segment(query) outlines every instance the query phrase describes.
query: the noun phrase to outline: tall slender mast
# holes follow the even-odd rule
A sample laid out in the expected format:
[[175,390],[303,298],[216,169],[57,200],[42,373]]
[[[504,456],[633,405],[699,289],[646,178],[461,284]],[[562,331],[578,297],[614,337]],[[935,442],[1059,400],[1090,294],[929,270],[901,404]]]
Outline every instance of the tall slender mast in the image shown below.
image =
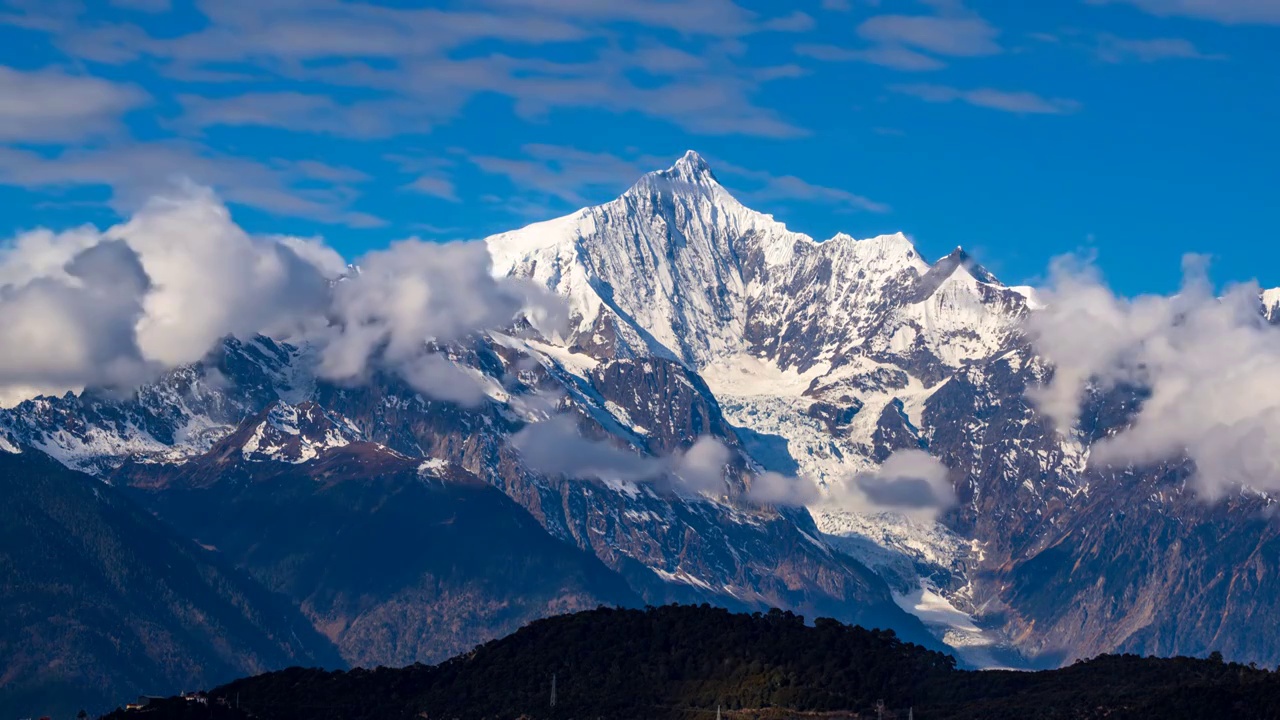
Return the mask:
[[550,705],[553,709],[556,705],[557,700],[556,691],[556,675],[554,672],[553,674],[551,686]]

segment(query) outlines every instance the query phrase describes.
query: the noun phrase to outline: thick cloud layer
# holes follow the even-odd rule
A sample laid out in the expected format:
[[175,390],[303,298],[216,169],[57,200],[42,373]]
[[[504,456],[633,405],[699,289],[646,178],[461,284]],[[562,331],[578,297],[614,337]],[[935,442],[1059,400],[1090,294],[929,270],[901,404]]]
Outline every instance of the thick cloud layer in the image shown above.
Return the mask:
[[250,236],[232,221],[226,208],[209,190],[186,185],[168,196],[155,198],[127,222],[101,231],[88,226],[61,233],[37,230],[20,235],[0,249],[0,301],[5,322],[5,352],[0,359],[0,390],[9,402],[37,392],[58,392],[103,384],[128,389],[156,371],[202,358],[221,336],[284,332],[323,312],[329,285],[321,270],[278,241]]
[[343,379],[363,378],[373,362],[383,363],[424,393],[466,405],[481,401],[483,395],[475,377],[427,350],[428,340],[451,341],[472,332],[507,326],[520,315],[551,335],[565,322],[563,305],[521,281],[492,278],[488,254],[482,243],[437,244],[408,240],[360,259],[362,271],[347,278],[344,260],[319,239],[250,235],[234,222],[224,204],[207,188],[185,185],[168,195],[154,198],[128,221],[103,231],[87,226],[57,234],[40,228],[0,244],[0,341],[7,350],[0,357],[0,401],[9,404],[33,395],[107,385],[127,390],[166,369],[201,359],[222,337],[262,334],[320,345],[323,375]]
[[1280,331],[1262,318],[1257,285],[1235,285],[1219,296],[1214,293],[1201,258],[1189,255],[1184,261],[1184,284],[1179,294],[1128,299],[1116,296],[1088,264],[1065,259],[1054,264],[1049,286],[1041,291],[1047,307],[1031,315],[1027,326],[1036,347],[1056,368],[1051,383],[1032,392],[1033,401],[1064,430],[1076,427],[1080,403],[1091,382],[1105,389],[1120,383],[1144,386],[1151,391],[1131,427],[1093,446],[1091,463],[1146,464],[1188,456],[1196,463],[1199,489],[1211,498],[1240,483],[1264,490],[1280,490]]
[[247,336],[257,333],[280,335],[295,331],[306,320],[324,311],[329,285],[321,270],[281,243],[269,238],[252,237],[231,220],[229,211],[208,189],[190,187],[180,196],[155,198],[127,223],[107,231],[107,235],[125,240],[139,255],[155,286],[145,299],[146,313],[138,326],[139,343],[146,356],[170,367],[202,358],[216,341],[227,335]]
[[106,240],[79,251],[53,273],[35,278],[23,284],[0,286],[0,348],[0,385],[12,392],[27,393],[76,387],[88,383],[110,387],[129,387],[146,378],[148,365],[139,346],[135,326],[144,315],[143,300],[152,285],[136,253],[121,240]]

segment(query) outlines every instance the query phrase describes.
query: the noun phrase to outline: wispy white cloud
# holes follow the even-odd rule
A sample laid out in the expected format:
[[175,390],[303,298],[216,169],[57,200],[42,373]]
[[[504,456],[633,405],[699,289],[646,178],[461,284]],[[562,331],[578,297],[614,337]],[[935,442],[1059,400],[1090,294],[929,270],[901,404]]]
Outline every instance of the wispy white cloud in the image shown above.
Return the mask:
[[988,88],[966,89],[934,84],[907,84],[891,86],[893,92],[917,98],[929,103],[942,103],[961,102],[978,107],[1018,114],[1069,114],[1082,109],[1078,101],[1062,98],[1047,98],[1029,91],[1007,91]]
[[1000,54],[1003,50],[998,41],[1000,30],[959,3],[935,4],[936,14],[926,15],[883,14],[870,17],[857,26],[856,34],[862,42],[855,46],[801,43],[794,48],[797,54],[819,60],[838,62],[862,62],[904,71],[930,71],[945,68],[946,62],[941,58],[967,58]]
[[129,10],[151,13],[160,13],[168,11],[172,8],[171,0],[109,0],[111,5]]
[[185,179],[217,189],[228,201],[282,215],[356,227],[375,227],[385,223],[380,219],[349,208],[357,193],[348,183],[363,176],[312,161],[299,163],[261,161],[219,154],[193,143],[172,141],[118,144],[100,149],[66,150],[52,155],[11,148],[0,148],[0,183],[31,188],[50,188],[74,186],[100,186],[112,189],[115,209],[127,213],[139,208],[148,198]]
[[[485,172],[505,177],[517,186],[547,200],[558,200],[574,206],[582,206],[605,201],[619,194],[644,174],[668,166],[672,159],[652,156],[624,157],[610,153],[591,152],[560,146],[532,144],[522,147],[522,157],[473,156],[469,160]],[[729,180],[737,195],[748,201],[784,202],[793,201],[825,205],[855,211],[888,212],[887,205],[845,189],[814,184],[792,175],[779,175],[717,160],[711,164],[720,178]],[[534,217],[552,212],[543,203],[532,206]]]
[[1104,33],[1098,36],[1094,51],[1097,57],[1105,62],[1116,63],[1135,61],[1147,63],[1175,59],[1216,60],[1226,59],[1225,55],[1202,52],[1193,42],[1182,38],[1152,38],[1148,39],[1126,38]]
[[[264,92],[218,97],[184,96],[186,126],[259,125],[357,137],[384,137],[405,132],[426,132],[436,123],[453,119],[470,99],[487,92],[510,97],[521,115],[535,119],[557,109],[595,108],[613,112],[634,112],[672,122],[691,132],[790,137],[804,132],[753,98],[761,83],[791,75],[744,64],[739,39],[759,32],[802,31],[812,26],[812,18],[801,12],[770,18],[745,10],[730,0],[704,0],[677,4],[664,0],[625,3],[547,2],[540,0],[498,0],[475,10],[402,9],[329,0],[312,3],[266,3],[232,0],[201,5],[210,22],[206,29],[173,37],[152,37],[133,24],[83,24],[76,18],[53,14],[27,19],[28,25],[46,30],[72,56],[111,64],[156,57],[161,70],[173,78],[207,82],[286,78],[316,89]],[[486,40],[529,45],[567,42],[598,56],[577,62],[553,62],[517,53],[488,50],[458,58],[454,52]],[[623,51],[603,24],[620,22],[679,31],[683,36],[668,48],[644,38],[635,51]],[[376,96],[343,102],[332,99],[333,86]],[[635,70],[661,73],[663,81],[638,83],[629,74]]]
[[813,29],[816,25],[816,21],[808,14],[797,10],[788,15],[774,18],[765,21],[761,27],[766,30],[781,32],[805,32]]
[[405,189],[451,202],[460,202],[454,183],[451,179],[437,175],[422,175],[406,185]]
[[[138,88],[56,69],[26,73],[1,68],[0,141],[66,143],[110,134],[109,141],[37,153],[6,148],[0,182],[32,188],[107,186],[117,209],[131,210],[158,187],[182,176],[214,187],[229,201],[270,212],[359,227],[377,226],[382,220],[355,209],[365,179],[341,178],[320,167],[247,156],[223,142],[229,130],[251,127],[368,141],[430,133],[460,117],[477,98],[505,97],[518,119],[539,124],[564,111],[591,111],[647,117],[695,134],[796,138],[808,132],[759,99],[765,85],[805,74],[796,64],[758,64],[747,50],[760,34],[807,32],[815,20],[804,11],[757,12],[730,0],[640,0],[621,4],[576,0],[482,0],[462,8],[402,7],[334,0],[268,2],[229,0],[194,5],[206,21],[185,32],[154,33],[155,24],[138,10],[165,12],[164,0],[124,0],[131,10],[91,19],[76,3],[17,2],[0,12],[4,23],[43,34],[76,65],[147,68],[140,76],[161,100],[155,122],[164,133],[188,139],[131,137],[119,117],[150,99]],[[459,198],[451,180],[442,173],[421,172],[401,185],[449,202]]]
[[730,177],[738,177],[757,184],[756,189],[749,189],[742,193],[748,200],[771,201],[797,201],[830,205],[850,210],[881,213],[890,211],[890,206],[844,189],[814,184],[793,175],[776,175],[768,172],[748,169],[730,163],[716,162],[715,167]]
[[456,111],[457,107],[425,105],[402,98],[388,97],[341,103],[329,95],[318,92],[279,91],[275,92],[253,92],[215,98],[184,94],[176,98],[184,110],[174,124],[178,129],[199,131],[211,127],[259,126],[361,139],[374,139],[414,133],[429,133],[435,125]]
[[531,144],[521,147],[522,157],[512,158],[482,155],[469,157],[469,161],[486,173],[503,176],[521,189],[534,191],[539,195],[560,200],[575,206],[587,205],[618,194],[644,173],[663,165],[663,161],[654,157],[629,159],[610,153],[585,151],[569,147],[540,144]]
[[117,83],[90,76],[70,74],[55,68],[26,72],[0,65],[0,142],[41,143],[82,140],[89,137],[119,130],[121,117],[127,112],[140,106],[148,100],[147,94],[135,86]]
[[983,18],[966,14],[961,16],[925,16],[883,15],[870,18],[861,24],[857,30],[858,35],[867,40],[890,46],[903,46],[950,57],[973,57],[998,54],[1003,50],[996,40],[1000,32]]
[[1139,8],[1154,15],[1184,17],[1213,21],[1226,24],[1280,24],[1280,5],[1272,0],[1086,0],[1093,4],[1114,4],[1125,3]]
[[763,31],[777,31],[788,32],[806,30],[812,27],[812,19],[802,12],[796,11],[784,16],[766,17],[742,7],[731,0],[634,0],[620,3],[596,2],[592,0],[487,0],[491,6],[536,11],[540,14],[550,14],[573,20],[597,23],[632,23],[648,27],[666,29],[689,35],[712,35],[736,37]]
[[832,45],[812,44],[799,44],[794,49],[797,54],[819,60],[831,62],[864,62],[904,71],[931,71],[941,69],[947,65],[940,60],[905,47],[896,45],[878,46],[856,49]]

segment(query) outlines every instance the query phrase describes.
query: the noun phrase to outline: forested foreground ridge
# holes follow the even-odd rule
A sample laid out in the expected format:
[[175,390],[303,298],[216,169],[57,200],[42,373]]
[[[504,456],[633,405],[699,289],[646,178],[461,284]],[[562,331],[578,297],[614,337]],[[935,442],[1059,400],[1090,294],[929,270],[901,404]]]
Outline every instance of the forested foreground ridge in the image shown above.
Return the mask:
[[1103,656],[1056,670],[1033,672],[959,670],[952,657],[900,640],[892,631],[870,630],[820,618],[811,625],[790,612],[736,614],[711,606],[670,606],[637,610],[603,608],[534,622],[513,634],[438,665],[335,671],[295,668],[235,681],[196,699],[175,698],[112,714],[111,719],[232,718],[283,720],[454,718],[715,718],[718,709],[724,718],[1074,718],[1280,718],[1280,672],[1222,661],[1220,657],[1159,659],[1127,655]]

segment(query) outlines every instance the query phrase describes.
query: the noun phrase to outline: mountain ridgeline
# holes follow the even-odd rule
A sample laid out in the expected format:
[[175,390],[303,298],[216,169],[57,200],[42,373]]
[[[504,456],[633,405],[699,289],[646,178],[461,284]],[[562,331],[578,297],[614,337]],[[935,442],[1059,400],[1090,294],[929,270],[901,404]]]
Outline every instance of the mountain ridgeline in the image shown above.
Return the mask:
[[[1142,388],[1119,388],[1087,398],[1076,432],[1061,434],[1025,395],[1054,372],[1024,336],[1023,321],[1040,307],[1033,289],[1006,286],[960,249],[930,263],[904,235],[816,241],[738,203],[698,155],[690,153],[605,204],[485,239],[494,273],[522,279],[562,298],[570,311],[567,334],[521,325],[432,346],[459,377],[475,379],[479,401],[462,403],[418,392],[391,365],[377,365],[357,384],[319,378],[315,346],[265,337],[226,338],[201,361],[174,369],[128,396],[93,389],[0,408],[0,470],[21,516],[5,520],[0,556],[12,618],[0,634],[0,711],[25,716],[86,705],[95,710],[135,694],[165,694],[290,665],[342,667],[438,663],[540,618],[597,607],[705,603],[739,612],[782,610],[894,632],[906,654],[948,652],[964,667],[1049,668],[1106,653],[1208,656],[1273,667],[1280,661],[1280,626],[1280,522],[1266,493],[1236,493],[1213,505],[1196,498],[1186,481],[1193,469],[1185,459],[1121,470],[1089,462],[1091,445],[1124,429],[1143,400]],[[727,451],[708,487],[694,493],[661,481],[601,480],[534,464],[513,439],[550,416],[650,467],[668,467],[709,436]],[[943,464],[956,501],[932,519],[812,498],[806,507],[755,502],[752,493],[772,477],[803,476],[836,501],[901,450],[925,451]],[[1280,324],[1280,292],[1266,292],[1261,312]],[[54,611],[44,616],[32,598],[47,597]],[[870,695],[840,695],[859,708]],[[885,687],[873,699],[903,700]]]
[[117,713],[112,720],[143,716],[155,720],[210,717],[212,706],[218,717],[269,720],[410,720],[414,718],[604,718],[645,720],[715,718],[784,718],[788,717],[966,719],[1002,717],[1030,719],[1280,717],[1280,673],[1212,660],[1106,656],[1051,672],[958,671],[952,657],[901,641],[892,631],[867,630],[820,618],[808,626],[802,617],[776,610],[747,616],[705,606],[668,606],[643,610],[601,609],[536,622],[514,634],[438,665],[335,672],[295,668],[233,682],[209,692],[205,705],[178,698],[157,704],[144,714]]

